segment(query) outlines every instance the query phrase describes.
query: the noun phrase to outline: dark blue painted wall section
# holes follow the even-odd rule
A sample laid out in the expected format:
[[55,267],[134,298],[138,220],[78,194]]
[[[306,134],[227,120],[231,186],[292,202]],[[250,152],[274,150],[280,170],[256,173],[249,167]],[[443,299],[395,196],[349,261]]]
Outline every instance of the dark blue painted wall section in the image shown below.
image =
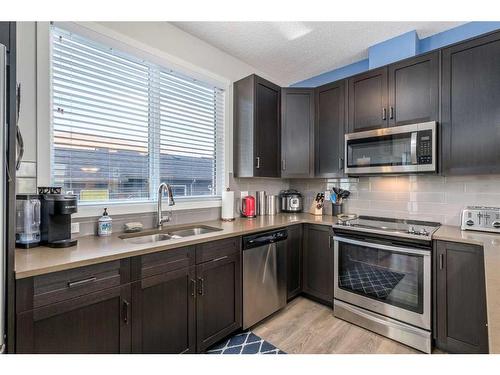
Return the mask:
[[393,38],[370,47],[368,51],[368,58],[354,63],[310,78],[291,85],[291,87],[315,87],[357,74],[371,69],[389,64],[419,54],[427,52],[464,40],[489,32],[500,29],[500,22],[470,22],[420,40],[415,30]]

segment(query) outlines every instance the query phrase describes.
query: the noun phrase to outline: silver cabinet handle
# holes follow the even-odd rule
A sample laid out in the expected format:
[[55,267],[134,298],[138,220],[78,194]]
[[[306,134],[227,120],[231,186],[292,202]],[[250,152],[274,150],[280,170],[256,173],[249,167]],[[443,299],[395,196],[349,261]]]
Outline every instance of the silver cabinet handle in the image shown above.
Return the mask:
[[285,170],[286,168],[286,163],[285,159],[282,159],[282,170]]
[[259,169],[260,167],[260,157],[256,157],[256,168]]
[[72,282],[68,282],[67,285],[70,288],[81,286],[86,284],[91,283],[96,281],[96,277],[91,277],[89,278],[77,281]]
[[387,119],[387,111],[385,107],[382,109],[382,120],[386,121],[385,120]]
[[204,278],[198,278],[199,285],[198,290],[198,294],[202,296],[206,295],[205,294],[204,285]]
[[194,279],[192,279],[190,280],[191,284],[191,295],[192,297],[196,297],[196,280]]
[[442,270],[444,266],[444,255],[442,252],[439,256],[439,269]]
[[339,170],[343,170],[344,168],[344,159],[341,157],[338,162],[339,162],[339,167],[338,165]]
[[394,119],[394,107],[392,106],[390,106],[389,117],[390,119]]

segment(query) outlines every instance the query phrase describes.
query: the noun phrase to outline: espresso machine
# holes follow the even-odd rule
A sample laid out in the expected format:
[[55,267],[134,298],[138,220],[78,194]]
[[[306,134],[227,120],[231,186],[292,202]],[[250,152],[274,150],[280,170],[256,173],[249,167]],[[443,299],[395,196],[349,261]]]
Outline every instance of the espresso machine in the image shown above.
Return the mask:
[[51,247],[60,248],[74,246],[78,243],[76,239],[71,239],[71,214],[77,213],[77,196],[73,195],[49,192],[51,193],[40,194],[41,206],[41,244]]
[[39,195],[35,194],[18,194],[16,197],[16,247],[25,248],[30,248],[39,246],[40,242],[40,206],[41,204]]

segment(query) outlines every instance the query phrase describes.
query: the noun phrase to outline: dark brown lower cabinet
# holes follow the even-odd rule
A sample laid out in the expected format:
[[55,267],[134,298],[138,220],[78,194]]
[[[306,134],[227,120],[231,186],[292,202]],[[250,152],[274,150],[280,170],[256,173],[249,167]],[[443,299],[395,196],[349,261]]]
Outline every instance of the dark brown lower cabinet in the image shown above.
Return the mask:
[[304,224],[304,237],[303,242],[304,246],[303,257],[303,292],[317,300],[329,306],[333,306],[333,288],[334,266],[333,244],[332,237],[333,233],[331,227],[320,225]]
[[435,296],[434,300],[435,316],[435,330],[436,346],[444,351],[452,353],[488,353],[488,339],[486,305],[484,259],[482,246],[442,241],[437,241],[435,245],[434,259],[435,277]]
[[302,225],[296,225],[288,227],[288,236],[286,248],[287,252],[287,300],[290,300],[300,294],[302,290]]
[[185,268],[145,278],[132,284],[132,352],[137,353],[159,353],[172,354],[191,353],[196,351],[195,316],[196,293],[195,266]]
[[130,353],[131,321],[131,292],[130,285],[107,289],[24,312],[17,315],[17,334],[16,353],[81,353],[85,354],[110,353]]
[[197,324],[197,349],[200,353],[205,350],[211,345],[215,343],[241,327],[242,323],[241,255],[239,251],[201,264],[196,266],[197,288],[196,314]]

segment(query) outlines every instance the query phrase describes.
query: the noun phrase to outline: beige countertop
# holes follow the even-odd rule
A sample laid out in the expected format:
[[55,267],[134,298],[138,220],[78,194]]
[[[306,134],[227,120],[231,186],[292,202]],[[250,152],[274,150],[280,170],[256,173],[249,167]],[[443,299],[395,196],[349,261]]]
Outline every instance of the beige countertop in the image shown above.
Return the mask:
[[312,223],[330,225],[336,221],[336,217],[328,216],[316,216],[305,213],[297,214],[280,214],[273,216],[259,216],[253,219],[239,218],[232,222],[224,222],[219,220],[200,223],[193,223],[177,226],[164,226],[165,231],[178,227],[199,224],[220,228],[223,230],[210,233],[165,241],[156,243],[134,244],[125,241],[119,238],[120,233],[107,237],[87,236],[78,238],[77,246],[59,249],[46,247],[38,247],[30,249],[16,249],[15,258],[15,267],[16,279],[20,279],[44,274],[84,266],[166,250],[215,240],[227,238],[300,223]]
[[483,246],[484,252],[486,290],[489,340],[489,349],[490,353],[500,353],[500,234],[472,231],[463,231],[457,226],[441,226],[433,235],[433,239],[474,244]]
[[[232,222],[224,222],[219,220],[200,223],[193,223],[188,225],[201,224],[220,228],[220,231],[152,244],[134,244],[126,242],[119,238],[120,233],[108,237],[86,236],[78,239],[78,245],[74,247],[59,249],[44,247],[39,247],[31,249],[16,249],[15,262],[16,279],[20,279],[78,267],[89,265],[191,245],[288,226],[292,224],[307,223],[330,225],[337,222],[336,217],[328,216],[314,216],[307,213],[297,214],[279,214],[275,216],[262,216],[252,219],[239,218]],[[433,239],[482,245],[484,250],[489,337],[491,353],[500,353],[500,235],[469,231],[461,231],[459,227],[449,226],[442,226],[434,234]],[[166,225],[165,230],[174,229]]]

